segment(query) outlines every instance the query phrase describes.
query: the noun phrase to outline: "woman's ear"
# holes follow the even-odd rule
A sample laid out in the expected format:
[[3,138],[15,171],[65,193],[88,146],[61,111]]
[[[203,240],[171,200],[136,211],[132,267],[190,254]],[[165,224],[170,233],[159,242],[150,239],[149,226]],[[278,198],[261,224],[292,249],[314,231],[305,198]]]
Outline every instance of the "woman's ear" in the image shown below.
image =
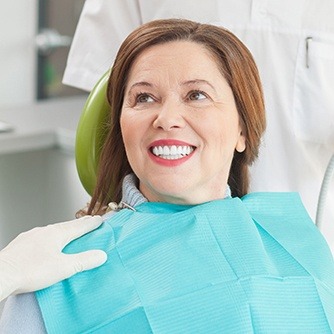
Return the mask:
[[237,152],[241,153],[242,152],[246,149],[246,137],[242,134],[244,133],[241,129],[240,131],[238,141],[237,140],[236,146],[235,148]]

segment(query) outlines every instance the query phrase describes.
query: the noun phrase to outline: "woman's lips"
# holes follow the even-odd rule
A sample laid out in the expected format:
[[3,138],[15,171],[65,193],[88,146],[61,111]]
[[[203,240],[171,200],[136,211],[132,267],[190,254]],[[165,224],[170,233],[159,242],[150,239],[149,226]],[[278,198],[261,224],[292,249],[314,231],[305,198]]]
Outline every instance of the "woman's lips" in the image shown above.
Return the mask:
[[158,140],[152,143],[149,147],[150,157],[155,161],[160,164],[168,166],[175,166],[180,164],[188,160],[196,149],[196,147],[188,143],[182,141],[176,140],[172,140]]

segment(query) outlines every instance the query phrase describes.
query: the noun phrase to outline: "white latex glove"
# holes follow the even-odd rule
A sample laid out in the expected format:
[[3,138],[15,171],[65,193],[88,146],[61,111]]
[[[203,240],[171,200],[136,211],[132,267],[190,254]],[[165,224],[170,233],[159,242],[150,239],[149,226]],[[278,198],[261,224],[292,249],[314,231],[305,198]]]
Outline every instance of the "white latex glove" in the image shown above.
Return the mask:
[[76,254],[66,254],[62,253],[63,248],[70,242],[75,239],[100,226],[103,219],[99,216],[86,216],[79,219],[63,223],[53,224],[43,227],[38,227],[26,232],[22,233],[11,242],[0,253],[0,301],[11,294],[30,292],[44,288],[82,271],[91,269],[101,265],[106,261],[107,257],[106,253],[101,250],[92,250]]

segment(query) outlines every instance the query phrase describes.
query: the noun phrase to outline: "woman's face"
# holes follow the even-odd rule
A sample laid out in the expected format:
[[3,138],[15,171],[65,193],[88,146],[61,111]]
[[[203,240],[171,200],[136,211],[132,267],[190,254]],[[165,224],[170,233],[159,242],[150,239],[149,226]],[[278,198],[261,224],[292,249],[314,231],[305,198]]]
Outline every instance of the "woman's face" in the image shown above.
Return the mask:
[[132,66],[126,87],[120,122],[126,153],[132,169],[139,179],[139,188],[148,200],[181,204],[196,204],[224,197],[231,163],[235,150],[242,152],[245,148],[245,142],[232,91],[219,69],[212,55],[202,45],[187,41],[177,41],[150,47],[139,55]]

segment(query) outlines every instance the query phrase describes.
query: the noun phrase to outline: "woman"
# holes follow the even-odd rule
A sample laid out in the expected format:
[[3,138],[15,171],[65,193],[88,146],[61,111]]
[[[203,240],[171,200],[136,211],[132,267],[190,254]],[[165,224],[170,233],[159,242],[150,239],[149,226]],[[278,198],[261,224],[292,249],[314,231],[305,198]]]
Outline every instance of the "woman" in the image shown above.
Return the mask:
[[[112,212],[105,215],[105,222],[99,229],[66,247],[68,253],[80,251],[82,247],[99,248],[107,252],[108,260],[101,268],[76,276],[37,293],[38,307],[34,296],[29,295],[16,300],[6,313],[6,325],[1,328],[6,333],[28,332],[69,333],[228,333],[278,332],[331,333],[334,329],[334,265],[330,251],[295,194],[248,194],[248,167],[256,158],[265,123],[263,97],[257,69],[249,50],[232,34],[221,28],[183,20],[161,20],[145,24],[129,35],[120,48],[111,72],[108,93],[111,110],[110,126],[100,160],[97,186],[87,213],[106,213],[110,207]],[[20,319],[13,319],[20,311]]]

